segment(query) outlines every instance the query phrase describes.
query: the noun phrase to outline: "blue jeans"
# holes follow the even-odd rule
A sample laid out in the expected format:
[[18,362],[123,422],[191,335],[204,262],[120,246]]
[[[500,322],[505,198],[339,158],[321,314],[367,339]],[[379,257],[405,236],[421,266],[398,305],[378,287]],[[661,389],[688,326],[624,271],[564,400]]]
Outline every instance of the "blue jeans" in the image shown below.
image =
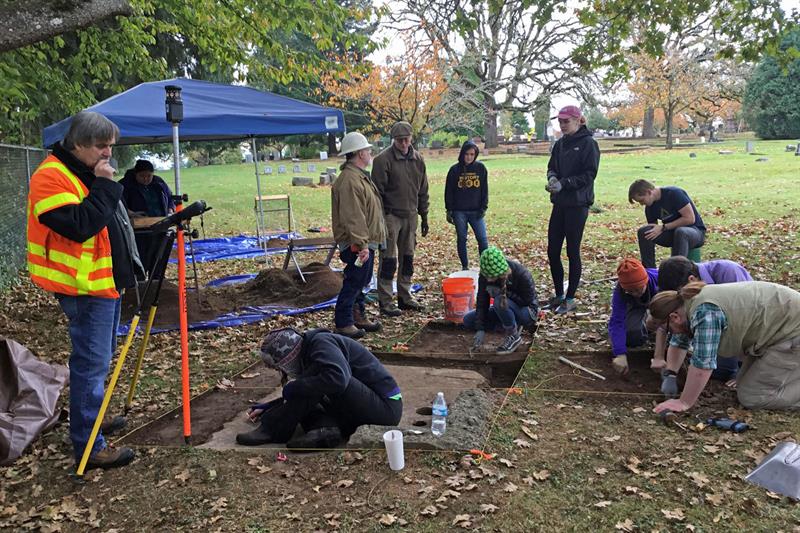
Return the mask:
[[[89,296],[70,296],[57,294],[57,299],[69,322],[69,333],[72,345],[72,350],[69,361],[70,379],[70,435],[76,460],[82,456],[103,400],[105,381],[116,346],[116,332],[120,317],[120,299],[104,298]],[[106,445],[104,438],[99,432],[92,446],[93,453],[102,450]]]
[[[494,305],[490,306],[485,320],[484,327],[486,331],[492,331],[501,329],[506,331],[510,330],[518,325],[527,326],[533,323],[536,316],[529,307],[522,307],[518,305],[510,299],[507,299],[508,303],[508,309],[500,309]],[[463,317],[463,324],[466,329],[474,331],[476,327],[477,311],[471,311]]]
[[340,258],[345,264],[343,285],[336,302],[334,314],[334,320],[336,328],[344,328],[354,324],[353,311],[355,304],[363,314],[365,306],[363,289],[369,285],[373,274],[374,250],[370,250],[368,260],[360,267],[356,267],[354,263],[358,255],[347,248],[340,252]]
[[456,231],[457,237],[457,249],[459,258],[463,269],[465,270],[469,268],[469,263],[467,247],[467,233],[468,229],[467,225],[471,226],[476,239],[478,242],[479,254],[485,250],[488,246],[487,232],[485,222],[483,218],[479,218],[480,211],[453,211],[452,216]]

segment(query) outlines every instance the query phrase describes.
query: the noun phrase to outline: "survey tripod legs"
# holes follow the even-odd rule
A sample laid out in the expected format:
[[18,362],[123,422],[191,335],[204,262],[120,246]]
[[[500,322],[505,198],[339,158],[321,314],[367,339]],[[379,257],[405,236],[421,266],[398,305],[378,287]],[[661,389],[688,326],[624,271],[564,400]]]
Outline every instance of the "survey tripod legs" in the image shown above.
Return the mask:
[[[158,296],[175,236],[175,230],[171,229],[164,233],[160,243],[156,265],[147,281],[144,296],[139,303],[130,324],[129,330],[114,369],[88,440],[76,472],[77,478],[82,478],[93,447],[122,369],[128,352],[132,344],[140,319],[142,311],[146,305],[150,310],[146,332],[139,353],[134,379],[137,379],[155,313]],[[126,411],[130,404],[135,380],[126,404]]]

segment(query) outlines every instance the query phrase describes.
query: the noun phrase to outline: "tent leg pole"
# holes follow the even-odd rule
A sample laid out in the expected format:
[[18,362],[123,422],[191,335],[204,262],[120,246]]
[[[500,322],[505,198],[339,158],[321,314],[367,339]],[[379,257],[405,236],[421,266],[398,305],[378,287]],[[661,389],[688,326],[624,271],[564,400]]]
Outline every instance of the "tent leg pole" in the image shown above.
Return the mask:
[[255,137],[251,137],[251,142],[257,187],[257,195],[258,199],[257,204],[258,211],[257,218],[257,236],[259,244],[264,251],[265,265],[268,261],[267,246],[266,238],[262,246],[260,235],[264,235],[265,237],[263,214],[263,207],[261,199],[261,192],[260,175],[258,167],[258,157],[257,146]]

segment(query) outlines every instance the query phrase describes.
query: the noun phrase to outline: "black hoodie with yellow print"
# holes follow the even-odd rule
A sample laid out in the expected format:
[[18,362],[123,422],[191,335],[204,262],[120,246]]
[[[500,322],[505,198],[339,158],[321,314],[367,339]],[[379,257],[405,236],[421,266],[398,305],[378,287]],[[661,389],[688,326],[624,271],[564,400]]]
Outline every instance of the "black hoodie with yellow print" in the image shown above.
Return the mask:
[[[488,175],[486,167],[477,158],[479,154],[479,149],[475,143],[468,140],[462,146],[457,163],[449,169],[446,180],[445,193],[445,206],[447,211],[486,211],[488,204]],[[471,148],[476,151],[476,160],[467,166],[464,161],[464,153]]]

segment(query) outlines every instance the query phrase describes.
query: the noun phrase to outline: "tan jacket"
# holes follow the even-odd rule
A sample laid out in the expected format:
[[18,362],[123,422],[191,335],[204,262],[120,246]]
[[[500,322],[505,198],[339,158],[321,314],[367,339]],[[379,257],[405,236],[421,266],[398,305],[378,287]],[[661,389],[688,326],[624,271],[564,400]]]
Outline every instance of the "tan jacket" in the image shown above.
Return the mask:
[[705,303],[710,303],[719,307],[723,312],[727,321],[727,325],[720,338],[718,355],[725,357],[759,356],[769,347],[800,337],[800,293],[788,287],[768,282],[753,281],[748,282],[708,285],[702,288],[698,295],[686,303],[687,315],[692,317],[696,308]]
[[385,212],[404,217],[418,214],[427,216],[429,205],[428,181],[425,162],[421,155],[411,146],[408,156],[403,156],[392,144],[373,159],[371,177],[381,195]]
[[386,238],[386,230],[381,199],[378,191],[367,172],[350,163],[345,163],[332,188],[332,223],[335,242],[340,245],[357,245],[361,250],[366,249],[371,243],[373,249],[385,242]]

